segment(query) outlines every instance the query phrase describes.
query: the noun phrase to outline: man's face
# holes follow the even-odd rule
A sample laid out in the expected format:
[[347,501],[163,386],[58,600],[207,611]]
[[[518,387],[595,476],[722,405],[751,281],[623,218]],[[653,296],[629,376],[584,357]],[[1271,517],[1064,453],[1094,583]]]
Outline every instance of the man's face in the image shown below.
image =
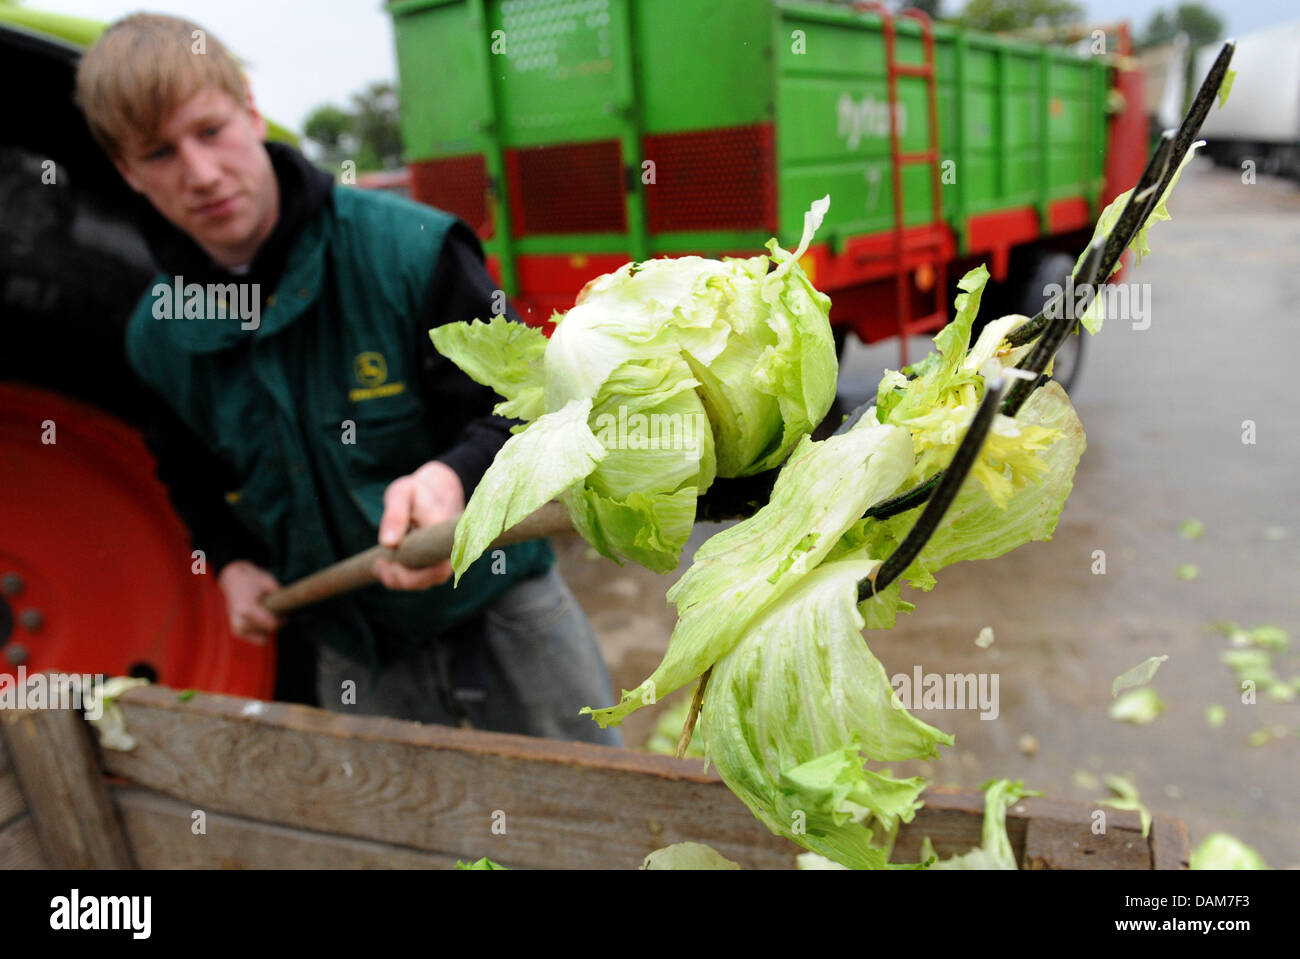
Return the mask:
[[219,263],[227,267],[248,264],[274,227],[279,211],[278,183],[262,142],[267,124],[253,106],[251,95],[246,105],[239,104],[227,92],[208,86],[175,109],[151,139],[136,137],[123,145],[123,155],[115,164],[132,188],[146,196],[165,218],[192,238]]

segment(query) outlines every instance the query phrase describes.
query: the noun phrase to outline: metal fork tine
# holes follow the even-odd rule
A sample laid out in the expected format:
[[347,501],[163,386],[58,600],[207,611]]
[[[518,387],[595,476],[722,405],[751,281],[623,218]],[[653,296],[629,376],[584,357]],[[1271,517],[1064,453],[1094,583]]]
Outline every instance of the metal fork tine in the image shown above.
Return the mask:
[[987,383],[985,395],[951,461],[944,471],[925,508],[901,544],[873,575],[858,582],[858,601],[862,602],[891,585],[919,554],[939,525],[978,457],[992,425],[1006,385],[1006,380],[1000,377]]
[[1110,276],[1123,253],[1149,215],[1162,194],[1173,155],[1175,136],[1174,130],[1166,130],[1162,134],[1159,142],[1115,225],[1107,237],[1101,265],[1101,274],[1103,281]]
[[[1102,262],[1101,275],[1104,280],[1110,276],[1116,263],[1171,182],[1199,131],[1220,88],[1235,50],[1235,42],[1229,41],[1224,44],[1172,139],[1172,145],[1167,147],[1168,131],[1162,137],[1108,239],[1106,255]],[[1048,323],[1041,311],[1029,322],[1010,334],[1007,339],[1011,346],[1021,346],[1033,340]],[[1134,202],[1140,195],[1147,199],[1141,207]],[[1158,187],[1153,194],[1147,192],[1153,184]],[[1168,155],[1162,161],[1157,158],[1166,150]]]
[[[1018,380],[1008,392],[1001,410],[1004,415],[1014,417],[1033,390],[1039,385],[1043,372],[1077,322],[1074,304],[1066,302],[1063,294],[1059,305],[1053,308],[1056,313],[1047,329],[1037,341],[1027,357],[1018,367],[1034,376],[1032,380]],[[1091,243],[1079,268],[1076,281],[1086,297],[1085,310],[1098,291],[1098,279],[1104,256],[1105,243],[1101,237]]]

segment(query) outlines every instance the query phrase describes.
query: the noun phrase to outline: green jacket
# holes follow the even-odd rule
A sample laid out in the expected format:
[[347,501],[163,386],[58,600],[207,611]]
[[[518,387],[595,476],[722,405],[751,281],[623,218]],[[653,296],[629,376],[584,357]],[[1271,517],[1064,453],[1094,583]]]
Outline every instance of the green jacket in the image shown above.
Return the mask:
[[[305,224],[290,248],[280,281],[258,316],[244,320],[233,302],[223,310],[218,290],[211,316],[186,320],[174,277],[162,273],[138,305],[127,327],[127,356],[138,375],[167,401],[192,432],[238,475],[241,485],[225,495],[238,520],[267,548],[273,574],[284,584],[376,544],[387,484],[443,453],[455,434],[447,425],[464,426],[464,411],[427,409],[421,394],[416,344],[429,324],[421,315],[447,232],[456,220],[444,212],[390,196],[335,186],[329,202]],[[390,591],[378,585],[318,605],[309,611],[310,638],[377,669],[483,609],[512,584],[545,571],[555,560],[548,541],[539,540],[484,554],[454,588],[450,583],[421,592]],[[181,291],[193,303],[198,287]]]

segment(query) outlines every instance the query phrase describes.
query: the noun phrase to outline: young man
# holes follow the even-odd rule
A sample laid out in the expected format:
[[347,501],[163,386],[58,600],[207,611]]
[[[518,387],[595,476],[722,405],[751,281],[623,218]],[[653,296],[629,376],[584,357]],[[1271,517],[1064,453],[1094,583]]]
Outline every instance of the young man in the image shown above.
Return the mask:
[[235,634],[258,642],[278,628],[285,650],[317,648],[313,696],[323,708],[618,745],[619,738],[577,714],[581,705],[612,701],[609,676],[590,627],[558,573],[547,540],[487,553],[452,589],[449,563],[421,571],[378,560],[379,585],[319,604],[280,622],[259,602],[270,590],[379,542],[395,546],[408,530],[457,514],[508,435],[510,421],[490,415],[497,398],[435,353],[427,333],[436,324],[490,316],[494,289],[473,231],[450,214],[393,197],[339,186],[290,147],[264,141],[266,125],[235,61],[215,37],[186,20],[140,13],[113,24],[82,59],[76,93],[93,135],[142,201],[142,228],[163,273],[142,298],[127,328],[127,353],[133,369],[159,396],[149,440],[174,503],[219,579]]

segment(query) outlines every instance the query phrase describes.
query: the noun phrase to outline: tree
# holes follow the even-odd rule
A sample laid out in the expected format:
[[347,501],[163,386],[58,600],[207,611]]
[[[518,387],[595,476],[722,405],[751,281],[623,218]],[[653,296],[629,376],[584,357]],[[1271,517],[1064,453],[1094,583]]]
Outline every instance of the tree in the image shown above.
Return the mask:
[[961,14],[952,21],[969,28],[992,32],[1010,32],[1035,27],[1057,28],[1081,22],[1085,12],[1083,6],[1074,0],[969,0]]
[[315,109],[308,116],[304,124],[303,135],[320,149],[322,162],[333,165],[352,152],[348,141],[353,125],[353,119],[351,115],[334,105],[326,104]]
[[326,165],[334,166],[347,159],[354,159],[358,171],[396,168],[402,164],[403,150],[400,133],[399,93],[391,83],[381,81],[370,84],[365,90],[352,96],[350,110],[331,104],[325,104],[313,110],[304,123],[304,137],[316,147],[320,155],[317,160]]
[[943,18],[942,8],[943,4],[942,0],[912,0],[914,1],[903,5],[916,8],[928,14],[932,20],[939,20]]
[[1172,15],[1161,9],[1156,11],[1149,21],[1146,30],[1138,47],[1143,48],[1169,43],[1180,32],[1187,33],[1191,50],[1221,39],[1224,28],[1223,20],[1211,9],[1199,3],[1185,3],[1177,6]]
[[400,112],[398,91],[392,83],[381,81],[370,84],[363,92],[352,96],[355,130],[360,142],[357,160],[359,169],[391,169],[401,166],[403,150],[400,131]]

